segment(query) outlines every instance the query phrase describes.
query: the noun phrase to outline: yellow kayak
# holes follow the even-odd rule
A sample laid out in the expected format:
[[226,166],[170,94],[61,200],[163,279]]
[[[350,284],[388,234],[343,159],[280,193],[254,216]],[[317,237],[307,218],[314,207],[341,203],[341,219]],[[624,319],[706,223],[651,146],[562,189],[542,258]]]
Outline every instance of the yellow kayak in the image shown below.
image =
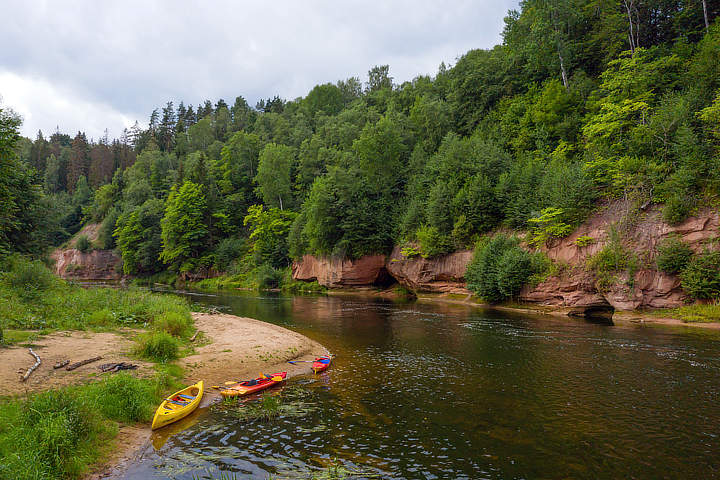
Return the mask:
[[160,428],[185,417],[194,411],[199,405],[202,399],[204,386],[203,381],[199,382],[175,393],[164,400],[158,408],[153,419],[151,428],[154,429]]

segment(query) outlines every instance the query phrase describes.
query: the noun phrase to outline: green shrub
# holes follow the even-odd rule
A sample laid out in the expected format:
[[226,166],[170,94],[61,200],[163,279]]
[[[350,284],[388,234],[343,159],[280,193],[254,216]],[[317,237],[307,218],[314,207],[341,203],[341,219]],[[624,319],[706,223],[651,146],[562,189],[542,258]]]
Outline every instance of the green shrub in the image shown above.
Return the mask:
[[596,241],[593,237],[585,235],[581,235],[583,236],[579,236],[575,241],[575,244],[579,247],[583,247],[588,246],[594,243]]
[[258,289],[262,289],[279,288],[281,284],[283,272],[281,269],[276,269],[271,266],[266,264],[262,264],[255,269],[252,273],[252,276]]
[[166,362],[178,358],[179,354],[180,341],[164,331],[155,331],[142,335],[139,339],[139,344],[136,352],[141,356],[148,359],[159,362]]
[[428,258],[448,253],[453,250],[453,245],[450,237],[441,233],[436,227],[424,225],[419,228],[416,232],[416,236],[419,244],[419,249],[423,258]]
[[617,275],[623,272],[627,274],[629,284],[632,285],[635,273],[638,267],[637,257],[625,248],[618,232],[613,227],[609,233],[609,240],[604,248],[588,259],[587,263],[589,268],[595,273],[596,279],[596,286],[601,291],[606,291],[612,287],[617,281]]
[[218,271],[227,272],[235,261],[242,257],[246,250],[245,241],[241,238],[231,237],[222,240],[218,245],[215,252],[215,267]]
[[520,290],[539,269],[544,267],[544,262],[533,260],[533,255],[519,246],[519,240],[515,237],[510,237],[500,234],[489,240],[485,239],[477,245],[473,259],[468,266],[466,276],[467,288],[485,300],[491,302],[499,302],[518,294]]
[[400,252],[402,256],[406,258],[407,259],[415,257],[420,255],[421,254],[420,250],[413,245],[412,244],[408,244],[403,247],[402,247]]
[[693,204],[692,200],[684,196],[678,195],[677,194],[671,196],[666,202],[663,208],[662,213],[663,220],[670,225],[678,224],[685,220],[689,215],[694,205]]
[[17,255],[7,259],[3,268],[7,271],[2,277],[4,282],[22,296],[32,295],[38,292],[45,291],[59,285],[59,281],[41,261],[37,260],[30,260],[21,256]]
[[148,421],[152,418],[154,407],[159,400],[156,390],[150,382],[136,378],[127,373],[122,372],[105,378],[102,382],[92,385],[92,391],[98,408],[104,416],[113,420],[125,422],[143,422]]
[[115,317],[112,311],[106,308],[91,313],[88,319],[88,324],[91,326],[109,326],[115,324]]
[[545,245],[550,238],[562,238],[568,235],[572,232],[572,227],[562,221],[564,212],[563,209],[552,207],[542,209],[539,216],[528,220],[531,230],[531,244],[539,247]]
[[168,311],[156,317],[153,324],[157,329],[165,332],[175,337],[185,337],[190,335],[192,331],[192,319],[190,314],[171,311]]
[[682,271],[691,259],[693,253],[689,246],[677,236],[671,236],[661,241],[657,246],[658,254],[656,260],[657,265],[659,270],[669,274],[676,274]]
[[75,248],[84,253],[89,251],[92,247],[91,243],[89,239],[86,235],[79,235],[76,240],[75,243]]
[[692,298],[699,299],[715,299],[720,297],[720,251],[707,251],[702,254],[694,257],[681,273],[681,283],[682,287]]

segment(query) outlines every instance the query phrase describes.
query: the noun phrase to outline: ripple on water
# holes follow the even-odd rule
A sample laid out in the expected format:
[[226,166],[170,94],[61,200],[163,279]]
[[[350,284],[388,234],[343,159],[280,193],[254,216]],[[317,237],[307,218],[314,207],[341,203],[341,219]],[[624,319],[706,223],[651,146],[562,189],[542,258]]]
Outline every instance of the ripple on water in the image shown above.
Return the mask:
[[385,478],[499,479],[510,478],[707,478],[720,475],[720,388],[717,380],[720,373],[716,338],[667,333],[656,329],[622,328],[513,315],[491,314],[448,306],[349,300],[338,298],[228,297],[208,298],[209,303],[227,302],[233,313],[286,325],[323,343],[338,356],[328,373],[292,379],[282,394],[285,400],[311,403],[318,408],[301,417],[283,416],[270,422],[240,422],[228,412],[215,412],[168,439],[166,445],[127,472],[126,478],[191,478],[193,474],[236,472],[240,478],[303,478],[336,460],[347,468],[381,474]]

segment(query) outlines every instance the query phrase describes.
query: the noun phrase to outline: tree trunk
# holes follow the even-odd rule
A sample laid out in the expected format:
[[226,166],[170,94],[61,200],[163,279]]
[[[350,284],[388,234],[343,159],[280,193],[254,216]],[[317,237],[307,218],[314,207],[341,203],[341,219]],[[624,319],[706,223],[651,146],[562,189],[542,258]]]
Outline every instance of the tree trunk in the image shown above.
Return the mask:
[[635,9],[634,4],[634,0],[624,0],[623,3],[626,9],[628,17],[629,23],[629,39],[631,52],[634,54],[637,47],[639,47],[639,25],[636,26],[633,21],[633,16],[632,14]]
[[709,32],[709,22],[707,10],[706,0],[703,0],[702,2],[703,6],[704,20],[705,21],[706,33]]
[[558,56],[560,61],[560,65],[563,84],[566,89],[569,89],[569,84],[566,70],[564,65],[564,61],[559,49],[558,50]]

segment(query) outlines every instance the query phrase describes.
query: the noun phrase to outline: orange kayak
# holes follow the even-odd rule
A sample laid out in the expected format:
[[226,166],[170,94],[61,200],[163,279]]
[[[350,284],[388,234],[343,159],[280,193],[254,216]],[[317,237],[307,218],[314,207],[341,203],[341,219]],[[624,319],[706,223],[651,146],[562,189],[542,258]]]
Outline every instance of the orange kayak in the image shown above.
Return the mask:
[[224,397],[234,397],[247,395],[261,391],[275,385],[280,384],[285,381],[288,372],[282,372],[269,375],[262,375],[255,379],[236,383],[228,386],[219,392]]
[[312,370],[316,373],[322,372],[327,369],[330,365],[332,358],[331,356],[322,356],[316,358],[312,365]]

